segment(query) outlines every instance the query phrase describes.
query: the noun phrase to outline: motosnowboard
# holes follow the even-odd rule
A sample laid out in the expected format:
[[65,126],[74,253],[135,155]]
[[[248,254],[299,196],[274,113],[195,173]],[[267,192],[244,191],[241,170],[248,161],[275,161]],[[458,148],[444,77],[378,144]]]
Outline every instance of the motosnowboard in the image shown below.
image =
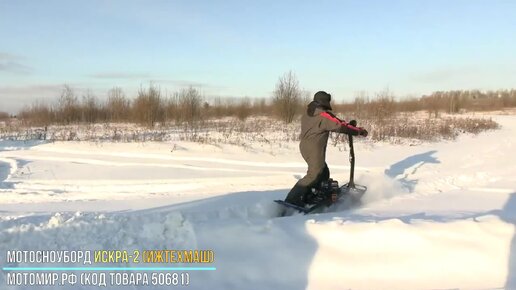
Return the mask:
[[317,194],[323,196],[316,198],[314,202],[309,202],[303,207],[280,200],[273,200],[284,208],[279,213],[280,216],[288,216],[296,212],[307,214],[320,213],[331,207],[336,206],[340,209],[349,209],[360,205],[362,197],[368,189],[364,186],[357,185],[351,186],[347,184],[331,192],[325,192],[321,191]]
[[348,183],[339,188],[338,182],[331,179],[323,181],[318,189],[313,190],[314,194],[312,198],[311,196],[304,207],[296,205],[280,200],[273,200],[284,207],[280,211],[280,216],[292,215],[295,211],[306,214],[322,212],[327,208],[335,204],[339,204],[339,208],[346,209],[354,207],[360,204],[360,200],[368,188],[362,185],[355,184],[354,179],[355,156],[354,152],[353,139],[353,135],[348,135],[348,138],[350,150],[349,156],[350,166],[350,178]]

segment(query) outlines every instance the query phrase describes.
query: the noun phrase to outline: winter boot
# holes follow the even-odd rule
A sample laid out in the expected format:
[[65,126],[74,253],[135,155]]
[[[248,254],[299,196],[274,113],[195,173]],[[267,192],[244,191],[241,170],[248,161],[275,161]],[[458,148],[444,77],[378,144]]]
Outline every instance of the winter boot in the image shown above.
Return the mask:
[[309,188],[305,186],[303,186],[296,184],[290,191],[287,196],[285,200],[285,202],[296,205],[302,207],[306,206],[305,205],[305,196],[309,194],[311,192]]

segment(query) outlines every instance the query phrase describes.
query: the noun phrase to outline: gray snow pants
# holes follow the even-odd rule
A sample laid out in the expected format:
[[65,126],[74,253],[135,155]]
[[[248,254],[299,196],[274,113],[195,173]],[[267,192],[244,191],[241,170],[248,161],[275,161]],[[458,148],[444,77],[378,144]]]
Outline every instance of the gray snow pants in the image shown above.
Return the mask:
[[308,165],[307,174],[295,184],[288,194],[285,200],[287,202],[302,206],[304,202],[305,197],[311,193],[311,188],[319,188],[321,182],[329,179],[330,174],[329,169],[325,161],[325,148],[312,148],[311,144],[306,145],[302,143],[300,146],[301,155]]

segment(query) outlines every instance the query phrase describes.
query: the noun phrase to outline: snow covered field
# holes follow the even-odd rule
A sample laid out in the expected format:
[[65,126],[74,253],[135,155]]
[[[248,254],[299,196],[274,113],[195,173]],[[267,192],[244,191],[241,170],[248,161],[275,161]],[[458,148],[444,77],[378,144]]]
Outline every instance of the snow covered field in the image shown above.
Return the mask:
[[[271,200],[282,199],[307,168],[294,143],[248,146],[210,145],[182,142],[143,143],[113,143],[59,142],[53,143],[0,141],[0,264],[4,268],[8,250],[189,249],[211,249],[215,252],[214,271],[191,272],[190,285],[186,289],[516,289],[516,115],[493,116],[502,129],[475,135],[463,135],[456,140],[422,144],[415,146],[362,142],[356,144],[358,182],[369,187],[362,207],[351,210],[336,208],[322,214],[276,218],[277,207]],[[329,147],[327,159],[333,178],[345,184],[349,173],[347,152],[340,147]],[[35,289],[21,286],[5,286],[5,270],[0,277],[0,289]],[[133,286],[126,289],[154,289],[149,286]]]

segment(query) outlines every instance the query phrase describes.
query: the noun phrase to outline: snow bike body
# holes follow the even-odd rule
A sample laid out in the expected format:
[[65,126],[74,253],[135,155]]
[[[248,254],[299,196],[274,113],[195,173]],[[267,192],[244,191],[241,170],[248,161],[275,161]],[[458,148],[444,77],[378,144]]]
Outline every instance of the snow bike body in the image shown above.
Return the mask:
[[[310,196],[306,206],[302,207],[280,200],[275,200],[275,202],[283,206],[283,207],[296,210],[305,214],[320,212],[336,203],[344,203],[348,207],[354,206],[360,203],[360,200],[367,190],[366,186],[355,184],[354,179],[355,156],[353,142],[353,136],[349,134],[348,137],[350,149],[349,157],[350,165],[350,175],[349,182],[339,188],[338,182],[330,178],[326,181],[321,182],[320,188],[312,189],[312,196]],[[288,215],[285,211],[281,215]]]

